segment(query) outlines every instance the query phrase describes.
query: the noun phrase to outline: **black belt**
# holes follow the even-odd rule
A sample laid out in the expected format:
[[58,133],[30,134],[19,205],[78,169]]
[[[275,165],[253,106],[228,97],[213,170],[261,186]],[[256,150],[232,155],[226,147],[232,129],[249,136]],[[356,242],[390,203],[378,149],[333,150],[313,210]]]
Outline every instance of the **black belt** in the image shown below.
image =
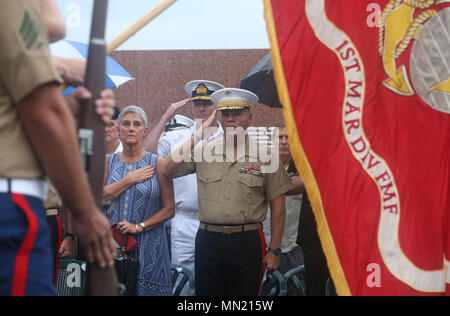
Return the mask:
[[240,225],[224,225],[210,224],[202,222],[201,221],[199,228],[203,230],[225,234],[227,234],[225,235],[237,233],[249,231],[258,230],[263,228],[263,224],[261,223],[244,224]]

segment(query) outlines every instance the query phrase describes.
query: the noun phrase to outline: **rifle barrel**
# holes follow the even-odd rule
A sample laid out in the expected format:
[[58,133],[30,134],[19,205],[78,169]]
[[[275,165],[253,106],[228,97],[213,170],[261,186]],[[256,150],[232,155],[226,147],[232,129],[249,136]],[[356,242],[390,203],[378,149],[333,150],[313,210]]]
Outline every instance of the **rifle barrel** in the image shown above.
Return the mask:
[[[88,175],[88,179],[96,205],[101,210],[103,206],[103,202],[102,198],[103,192],[104,171],[106,151],[105,141],[104,126],[100,119],[95,112],[95,101],[105,87],[106,63],[106,45],[105,36],[108,0],[96,0],[94,3],[94,9],[91,28],[91,33],[85,83],[84,86],[92,93],[93,98],[81,104],[80,113],[80,122],[79,126],[80,130],[88,130],[92,138],[88,143],[93,147],[86,151],[85,168]],[[118,296],[118,285],[117,276],[114,268],[101,269],[96,263],[88,264],[87,293],[90,296]]]

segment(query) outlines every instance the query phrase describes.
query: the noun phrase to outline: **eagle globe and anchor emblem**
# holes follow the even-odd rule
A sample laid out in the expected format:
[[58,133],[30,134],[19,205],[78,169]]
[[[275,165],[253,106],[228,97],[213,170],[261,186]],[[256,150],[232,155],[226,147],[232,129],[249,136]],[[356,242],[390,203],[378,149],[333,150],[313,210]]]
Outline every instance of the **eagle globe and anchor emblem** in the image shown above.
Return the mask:
[[[382,82],[386,88],[400,95],[407,97],[419,95],[423,101],[433,109],[445,115],[450,114],[450,5],[450,0],[391,0],[386,5],[381,15],[380,22],[379,45],[379,53],[382,59],[385,72],[388,78]],[[448,285],[450,281],[449,264],[444,255],[444,269],[439,271],[422,271],[406,259],[408,271],[413,271],[412,275],[416,275],[422,281],[417,284],[415,278],[410,279],[400,270],[396,270],[395,276],[418,290],[428,292],[444,292],[446,287],[441,283],[442,277]],[[398,60],[412,44],[409,62],[409,74],[405,64],[400,64]],[[401,251],[399,258],[404,259]]]
[[[435,110],[450,114],[450,6],[442,8],[441,4],[450,3],[450,0],[390,0],[382,11],[380,22],[379,53],[383,61],[384,69],[388,77],[383,83],[385,87],[400,95],[407,96],[419,95],[425,103]],[[397,60],[407,49],[411,44],[413,45],[410,58],[409,76],[405,64],[397,66]]]

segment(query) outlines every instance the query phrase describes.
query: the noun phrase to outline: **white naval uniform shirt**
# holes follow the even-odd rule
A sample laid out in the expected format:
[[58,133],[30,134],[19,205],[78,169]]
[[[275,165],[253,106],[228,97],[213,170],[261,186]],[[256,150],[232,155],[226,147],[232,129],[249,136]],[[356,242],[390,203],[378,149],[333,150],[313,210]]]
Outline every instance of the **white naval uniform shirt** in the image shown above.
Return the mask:
[[120,140],[119,139],[119,144],[114,153],[115,155],[115,153],[119,153],[123,151],[123,146]]

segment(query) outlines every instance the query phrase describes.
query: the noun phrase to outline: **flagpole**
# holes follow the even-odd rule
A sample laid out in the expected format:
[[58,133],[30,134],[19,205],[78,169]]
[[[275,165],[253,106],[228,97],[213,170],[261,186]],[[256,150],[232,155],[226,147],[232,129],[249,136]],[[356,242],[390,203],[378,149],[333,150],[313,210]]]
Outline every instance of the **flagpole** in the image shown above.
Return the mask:
[[153,20],[178,0],[164,0],[157,6],[149,12],[120,35],[112,41],[107,45],[107,55],[109,55],[126,41],[129,39]]

